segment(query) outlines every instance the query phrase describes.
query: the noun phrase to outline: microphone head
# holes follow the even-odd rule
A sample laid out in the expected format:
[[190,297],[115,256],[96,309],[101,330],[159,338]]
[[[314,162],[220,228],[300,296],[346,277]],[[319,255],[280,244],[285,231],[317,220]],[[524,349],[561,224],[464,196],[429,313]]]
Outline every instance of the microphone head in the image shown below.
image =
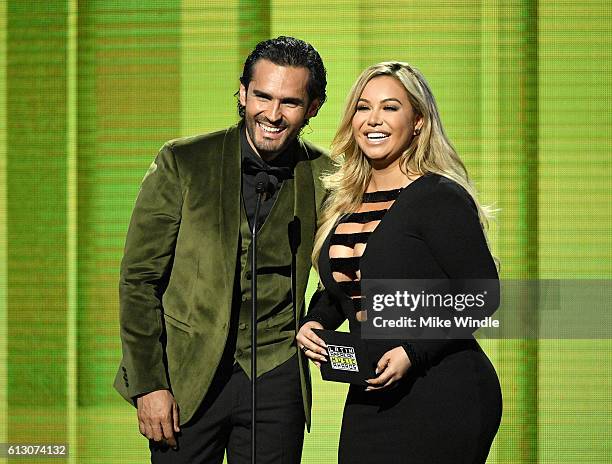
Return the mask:
[[269,188],[270,181],[270,177],[266,172],[262,171],[261,171],[256,174],[255,178],[256,190],[257,193],[264,193],[268,192]]
[[259,194],[264,194],[264,198],[267,199],[271,198],[279,188],[279,179],[274,175],[266,173],[267,172],[259,171],[255,177],[256,187],[256,192]]

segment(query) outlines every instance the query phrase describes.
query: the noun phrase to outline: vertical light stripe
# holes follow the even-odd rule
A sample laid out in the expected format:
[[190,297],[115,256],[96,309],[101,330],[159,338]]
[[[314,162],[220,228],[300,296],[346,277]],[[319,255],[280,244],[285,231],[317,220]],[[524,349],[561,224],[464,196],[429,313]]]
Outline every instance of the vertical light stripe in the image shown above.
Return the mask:
[[210,0],[203,4],[200,0],[183,0],[181,10],[180,82],[180,135],[192,135],[221,129],[235,123],[238,118],[234,93],[239,89],[239,74],[237,62],[238,52],[238,0]]
[[[477,187],[482,204],[497,208],[499,204],[497,195],[499,170],[499,81],[498,77],[499,69],[498,43],[499,11],[497,0],[484,0],[481,7],[481,113],[481,149],[479,165],[480,169]],[[481,345],[495,366],[500,366],[503,347],[498,340],[480,340]],[[496,221],[490,221],[487,235],[493,254],[497,255],[497,247],[500,231]],[[492,464],[499,462],[496,458],[496,448],[495,441],[487,460]]]
[[66,257],[67,261],[67,342],[67,420],[69,451],[69,463],[78,462],[78,451],[77,428],[78,419],[77,372],[77,314],[78,308],[77,289],[78,255],[77,257],[78,233],[77,213],[78,201],[77,155],[78,146],[77,137],[77,118],[78,48],[78,0],[69,0],[68,6],[67,61],[67,107],[66,111],[67,123],[67,249]]
[[[522,60],[522,68],[520,84],[522,133],[522,159],[520,165],[520,177],[521,181],[519,195],[520,222],[523,226],[520,230],[522,244],[524,248],[522,265],[527,279],[538,280],[540,275],[539,250],[539,211],[538,207],[539,185],[539,141],[538,88],[539,71],[538,58],[538,3],[531,0],[521,0],[520,15],[522,24],[521,47],[523,51]],[[522,354],[522,367],[525,373],[519,387],[519,400],[521,404],[522,436],[521,459],[526,463],[537,463],[539,452],[538,434],[539,340],[524,340],[521,346]],[[523,307],[522,323],[527,330],[540,325],[537,306],[532,303]],[[531,301],[538,301],[538,288],[532,292]]]
[[6,34],[7,30],[6,15],[6,2],[0,2],[0,442],[7,442],[7,422],[8,414],[7,391],[8,379],[7,360],[7,342],[8,338],[7,323],[7,244],[6,239],[7,213],[6,190],[7,132],[6,107],[6,87],[7,63]]
[[[320,54],[327,70],[327,100],[317,115],[309,121],[309,126],[303,129],[302,137],[324,148],[329,148],[343,110],[345,99],[353,83],[362,69],[360,65],[360,42],[361,32],[358,26],[359,14],[358,6],[354,0],[339,0],[334,2],[333,13],[331,15],[329,2],[325,0],[314,0],[297,2],[289,0],[272,0],[270,6],[270,37],[276,37],[282,35],[291,36],[304,40],[312,44]],[[318,279],[314,279],[309,288],[316,288]],[[344,391],[338,401],[344,402]],[[301,15],[296,15],[295,11],[300,11]],[[335,454],[330,459],[336,459]],[[316,427],[311,434],[316,432]]]
[[271,28],[271,9],[270,0],[238,0],[238,20],[239,28],[238,32],[239,46],[239,59],[241,63],[239,71],[242,72],[242,64],[257,44],[261,41],[270,38]]
[[[500,165],[498,194],[503,210],[500,223],[502,227],[499,250],[504,260],[502,264],[502,278],[538,279],[538,207],[537,203],[538,147],[537,87],[538,69],[537,3],[526,0],[499,0],[498,28],[499,82],[498,102],[499,152]],[[498,457],[501,462],[537,463],[538,449],[538,343],[535,339],[500,340],[501,350],[500,376],[505,387],[504,392],[505,417],[510,427],[502,427],[497,439],[498,447]],[[526,332],[537,325],[537,312],[525,294],[525,301],[518,305],[520,321]]]
[[[482,116],[481,121],[482,141],[479,167],[481,166],[479,191],[481,200],[484,204],[496,207],[498,183],[499,169],[499,130],[500,126],[499,115],[499,57],[497,52],[499,44],[498,38],[499,20],[498,16],[499,10],[496,0],[485,0],[482,5],[481,38],[482,42],[481,53]],[[492,222],[488,235],[490,241],[492,245],[496,244],[499,237],[499,230]],[[496,246],[491,246],[494,252]]]

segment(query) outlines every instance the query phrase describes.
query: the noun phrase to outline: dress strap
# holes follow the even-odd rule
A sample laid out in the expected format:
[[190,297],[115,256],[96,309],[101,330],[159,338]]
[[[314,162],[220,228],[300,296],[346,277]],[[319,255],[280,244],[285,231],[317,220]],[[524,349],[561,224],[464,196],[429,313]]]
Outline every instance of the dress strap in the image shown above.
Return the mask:
[[404,187],[396,189],[388,190],[381,190],[373,192],[368,192],[364,193],[362,199],[363,203],[374,203],[392,201],[396,200],[399,195]]
[[330,267],[333,272],[341,272],[348,271],[355,272],[359,268],[359,264],[360,256],[354,257],[334,257],[330,258]]
[[358,232],[354,233],[336,233],[331,237],[330,245],[336,245],[353,246],[358,243],[367,243],[367,241],[371,232]]
[[374,221],[380,221],[384,216],[387,210],[383,209],[381,210],[370,211],[364,212],[357,212],[349,214],[343,217],[338,223],[358,223],[363,224]]

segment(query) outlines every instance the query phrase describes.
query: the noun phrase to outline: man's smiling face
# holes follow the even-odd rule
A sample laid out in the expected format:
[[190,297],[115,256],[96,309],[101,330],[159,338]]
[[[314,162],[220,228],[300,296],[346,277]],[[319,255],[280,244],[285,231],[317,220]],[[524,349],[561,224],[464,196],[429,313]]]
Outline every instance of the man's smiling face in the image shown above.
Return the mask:
[[245,119],[248,141],[261,157],[268,160],[274,157],[285,149],[296,138],[306,119],[316,115],[318,104],[317,100],[310,103],[307,90],[309,75],[308,69],[303,67],[283,66],[275,64],[265,59],[261,59],[255,63],[251,80],[248,85],[248,89],[241,84],[239,94],[240,102],[245,108]]

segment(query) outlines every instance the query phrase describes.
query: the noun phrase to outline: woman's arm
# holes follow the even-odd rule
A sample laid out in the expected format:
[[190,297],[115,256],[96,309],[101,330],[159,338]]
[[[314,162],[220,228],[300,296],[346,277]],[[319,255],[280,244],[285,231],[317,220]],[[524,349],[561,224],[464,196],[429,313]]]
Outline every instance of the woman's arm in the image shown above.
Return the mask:
[[328,290],[324,289],[320,289],[315,292],[310,301],[308,312],[306,316],[300,321],[300,326],[305,324],[306,322],[313,321],[319,322],[325,329],[331,330],[335,330],[343,323],[346,318],[340,306],[334,298],[330,294]]
[[[487,279],[498,280],[497,269],[488,247],[475,204],[467,192],[455,182],[442,178],[434,191],[421,202],[418,212],[420,219],[420,231],[432,255],[439,265],[450,279]],[[414,340],[403,345],[415,369],[426,369],[438,361],[444,353],[454,348],[462,340],[443,339],[439,340]],[[497,308],[499,301],[495,296],[481,316],[491,315]],[[499,288],[498,282],[494,285]]]

